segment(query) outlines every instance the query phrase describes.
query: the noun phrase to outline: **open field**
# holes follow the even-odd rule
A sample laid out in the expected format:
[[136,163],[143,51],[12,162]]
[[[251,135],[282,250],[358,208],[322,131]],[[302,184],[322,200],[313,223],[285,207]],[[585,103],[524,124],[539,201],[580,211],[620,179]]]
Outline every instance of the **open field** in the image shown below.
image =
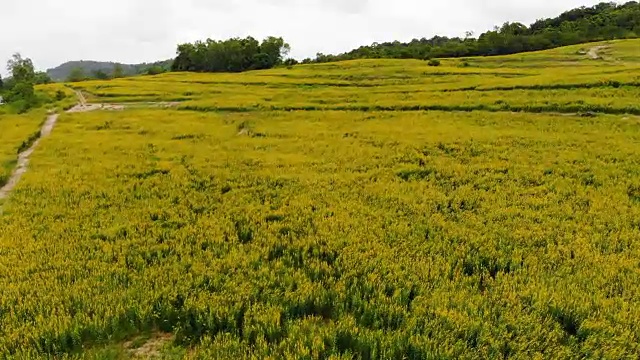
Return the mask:
[[[239,74],[172,74],[76,84],[92,102],[133,103],[124,111],[61,114],[54,132],[40,143],[20,184],[3,205],[0,225],[0,355],[20,359],[55,358],[117,359],[155,357],[173,359],[319,359],[636,358],[640,352],[640,129],[640,56],[636,41],[612,42],[597,61],[577,53],[595,44],[505,57],[468,59],[469,67],[459,67],[460,59],[445,60],[440,68],[417,61],[373,60],[307,66]],[[173,109],[139,108],[156,101],[178,102]],[[2,137],[11,122],[3,116],[0,123]],[[0,153],[10,162],[12,145]]]
[[[639,39],[615,42],[590,44],[540,52],[499,57],[443,60],[441,67],[430,67],[422,60],[360,60],[236,74],[199,74],[173,73],[155,76],[123,79],[109,82],[87,82],[76,85],[88,93],[91,100],[98,102],[129,102],[160,101],[179,102],[180,109],[207,111],[324,110],[384,111],[423,110],[470,110],[545,112],[591,112],[640,114],[640,68]],[[594,60],[584,53],[588,48],[605,46],[598,53],[604,59]]]

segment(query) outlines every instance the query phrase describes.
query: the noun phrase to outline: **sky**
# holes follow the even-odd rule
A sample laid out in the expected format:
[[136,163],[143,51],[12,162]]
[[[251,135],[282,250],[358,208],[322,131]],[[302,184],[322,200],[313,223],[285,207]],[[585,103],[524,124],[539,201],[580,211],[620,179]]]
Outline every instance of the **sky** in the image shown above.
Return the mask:
[[[272,35],[283,37],[293,47],[290,56],[299,59],[313,57],[319,52],[330,54],[343,52],[371,43],[397,40],[402,41],[437,35],[450,36],[463,36],[467,30],[479,34],[507,21],[529,24],[540,18],[558,16],[561,12],[580,6],[591,6],[601,1],[579,0],[450,0],[445,1],[411,0],[158,0],[16,0],[3,2],[0,10],[0,65],[16,51],[32,59],[39,70],[45,70],[70,60],[92,60],[128,63],[150,62],[175,57],[176,44],[209,38],[216,39],[250,35],[259,39]],[[6,75],[3,65],[0,71]]]

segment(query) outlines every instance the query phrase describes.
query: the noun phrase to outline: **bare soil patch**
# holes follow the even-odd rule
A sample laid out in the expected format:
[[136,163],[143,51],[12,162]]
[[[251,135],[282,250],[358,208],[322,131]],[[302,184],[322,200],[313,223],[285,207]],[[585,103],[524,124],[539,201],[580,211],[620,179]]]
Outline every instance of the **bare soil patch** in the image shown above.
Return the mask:
[[609,46],[607,45],[600,45],[602,46],[597,46],[593,47],[589,50],[587,54],[590,58],[594,60],[598,60],[602,59],[600,52],[609,48]]
[[139,338],[126,342],[124,346],[132,357],[143,359],[149,359],[161,357],[161,349],[167,344],[173,341],[174,337],[172,334],[164,333],[154,333],[152,336],[145,340],[144,338]]

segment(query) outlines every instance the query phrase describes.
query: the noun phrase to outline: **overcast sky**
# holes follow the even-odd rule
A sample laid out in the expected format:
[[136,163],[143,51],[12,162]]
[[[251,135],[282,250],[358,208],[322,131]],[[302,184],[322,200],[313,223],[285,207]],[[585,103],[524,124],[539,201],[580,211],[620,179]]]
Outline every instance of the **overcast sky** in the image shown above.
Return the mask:
[[443,1],[411,0],[112,0],[16,0],[1,2],[0,11],[0,63],[4,63],[13,52],[21,52],[24,56],[32,58],[37,68],[44,70],[69,60],[94,60],[130,63],[148,62],[174,57],[177,44],[206,38],[221,39],[230,37],[251,35],[260,39],[269,35],[281,36],[292,45],[292,56],[296,58],[313,57],[317,52],[340,53],[365,44],[395,40],[407,41],[416,38],[438,35],[461,36],[468,30],[480,33],[506,21],[518,21],[529,24],[539,18],[555,16],[564,11],[579,6],[590,6],[600,2],[585,0],[448,0]]

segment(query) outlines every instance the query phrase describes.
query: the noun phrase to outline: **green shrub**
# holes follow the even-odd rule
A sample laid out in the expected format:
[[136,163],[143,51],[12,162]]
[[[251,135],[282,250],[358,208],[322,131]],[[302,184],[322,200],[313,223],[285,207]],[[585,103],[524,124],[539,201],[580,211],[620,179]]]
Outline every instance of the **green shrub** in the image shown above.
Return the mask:
[[55,96],[56,101],[60,101],[66,98],[66,94],[61,90],[57,90]]

